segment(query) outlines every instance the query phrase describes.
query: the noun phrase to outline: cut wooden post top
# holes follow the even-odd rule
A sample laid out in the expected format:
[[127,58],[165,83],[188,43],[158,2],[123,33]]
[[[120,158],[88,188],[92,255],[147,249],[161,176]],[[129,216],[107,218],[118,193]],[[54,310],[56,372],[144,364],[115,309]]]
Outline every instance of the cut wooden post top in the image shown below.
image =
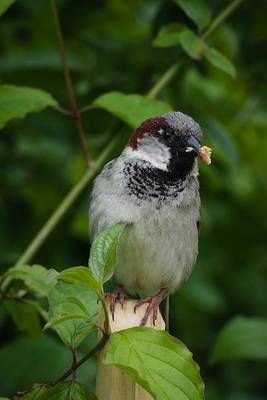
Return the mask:
[[[125,300],[123,307],[120,303],[116,304],[114,316],[114,322],[109,309],[109,304],[108,306],[111,332],[115,332],[133,327],[140,326],[140,323],[145,314],[148,305],[144,304],[137,308],[135,313],[134,308],[137,302],[136,300]],[[150,327],[159,330],[165,330],[165,323],[159,310],[158,312],[157,319],[155,323],[155,326],[153,325],[152,314],[149,317],[147,322],[146,327]]]
[[[119,369],[115,367],[103,364],[103,360],[105,349],[103,349],[99,355],[97,365],[97,398],[100,400],[153,400],[151,395],[149,394],[137,384],[134,383],[131,378]],[[111,331],[112,333],[129,328],[140,326],[140,323],[146,311],[148,305],[144,304],[137,308],[135,313],[134,310],[137,300],[126,300],[123,305],[123,308],[120,304],[116,304],[113,322],[111,314],[109,310],[109,316]],[[165,324],[163,319],[159,310],[158,311],[157,319],[154,327],[152,316],[149,316],[146,326],[159,330],[165,330]],[[103,324],[103,319],[100,323]]]

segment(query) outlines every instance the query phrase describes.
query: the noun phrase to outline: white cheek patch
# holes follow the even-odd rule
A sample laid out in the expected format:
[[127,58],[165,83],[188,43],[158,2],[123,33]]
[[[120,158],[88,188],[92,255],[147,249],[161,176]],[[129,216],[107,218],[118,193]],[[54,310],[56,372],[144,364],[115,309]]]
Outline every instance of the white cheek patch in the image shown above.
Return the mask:
[[168,147],[162,143],[158,141],[158,139],[152,136],[146,136],[139,140],[138,141],[138,146],[136,150],[129,147],[126,148],[125,152],[128,156],[142,160],[150,163],[155,167],[163,170],[167,170],[167,166],[169,162],[170,158],[170,153]]

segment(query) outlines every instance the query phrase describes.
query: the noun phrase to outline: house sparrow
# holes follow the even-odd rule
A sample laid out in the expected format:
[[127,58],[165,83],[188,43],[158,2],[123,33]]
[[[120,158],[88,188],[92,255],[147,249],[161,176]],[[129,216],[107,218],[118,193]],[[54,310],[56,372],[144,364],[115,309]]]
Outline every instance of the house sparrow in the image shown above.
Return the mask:
[[136,306],[149,303],[141,325],[145,325],[150,314],[153,313],[153,322],[157,317],[158,306],[167,295],[177,289],[190,276],[198,254],[198,229],[200,214],[200,205],[197,156],[206,163],[210,163],[210,148],[201,148],[202,131],[199,125],[190,117],[180,112],[167,112],[157,117],[146,120],[134,131],[127,145],[119,157],[109,162],[95,180],[92,193],[89,213],[90,219],[90,236],[92,240],[103,230],[117,223],[127,223],[120,239],[115,267],[115,277],[120,286],[109,298],[113,319],[115,303],[124,299],[123,289],[132,296],[142,297]]

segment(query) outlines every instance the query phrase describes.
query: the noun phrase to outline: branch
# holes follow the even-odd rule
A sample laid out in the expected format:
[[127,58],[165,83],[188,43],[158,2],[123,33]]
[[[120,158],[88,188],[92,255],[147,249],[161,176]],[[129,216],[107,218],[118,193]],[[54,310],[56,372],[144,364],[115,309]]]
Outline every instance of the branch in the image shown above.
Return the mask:
[[218,15],[212,22],[205,32],[201,35],[201,37],[203,40],[207,38],[225,19],[229,17],[242,2],[244,0],[235,0],[231,3],[220,13]]
[[71,366],[68,371],[67,371],[59,378],[58,378],[54,384],[56,384],[64,380],[74,373],[74,368],[75,370],[75,371],[84,363],[89,359],[92,357],[105,346],[110,336],[104,333],[101,339],[93,349],[88,352],[90,353],[87,354],[79,360],[79,361],[75,363],[75,368],[74,365]]
[[149,98],[155,98],[161,91],[172,79],[174,77],[178,70],[179,65],[180,64],[176,63],[166,70],[166,71],[160,79],[151,89],[148,93],[147,96]]
[[64,76],[67,88],[69,98],[72,110],[71,114],[70,116],[74,118],[76,128],[78,132],[79,138],[80,143],[85,161],[87,166],[90,166],[91,161],[86,140],[81,118],[81,114],[77,102],[69,69],[65,45],[59,18],[55,2],[55,0],[50,0],[52,10],[60,49],[62,64],[63,64]]

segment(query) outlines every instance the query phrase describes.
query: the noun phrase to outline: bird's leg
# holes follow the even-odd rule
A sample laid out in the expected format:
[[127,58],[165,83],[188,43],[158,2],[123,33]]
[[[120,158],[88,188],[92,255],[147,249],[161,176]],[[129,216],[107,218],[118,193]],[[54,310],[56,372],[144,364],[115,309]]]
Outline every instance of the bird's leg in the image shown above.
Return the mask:
[[157,295],[148,297],[142,299],[137,302],[134,308],[134,312],[136,312],[136,309],[142,305],[148,303],[148,307],[147,308],[144,316],[141,321],[140,326],[145,326],[147,322],[149,316],[152,312],[153,320],[153,324],[154,326],[157,318],[157,315],[159,308],[160,303],[163,301],[167,294],[167,293],[166,289],[161,289],[159,293]]
[[110,311],[112,316],[112,320],[114,321],[114,317],[115,307],[116,303],[120,303],[122,307],[124,302],[128,297],[125,292],[124,288],[122,285],[118,285],[118,287],[111,293],[106,293],[105,295],[105,299],[108,303],[109,302]]

